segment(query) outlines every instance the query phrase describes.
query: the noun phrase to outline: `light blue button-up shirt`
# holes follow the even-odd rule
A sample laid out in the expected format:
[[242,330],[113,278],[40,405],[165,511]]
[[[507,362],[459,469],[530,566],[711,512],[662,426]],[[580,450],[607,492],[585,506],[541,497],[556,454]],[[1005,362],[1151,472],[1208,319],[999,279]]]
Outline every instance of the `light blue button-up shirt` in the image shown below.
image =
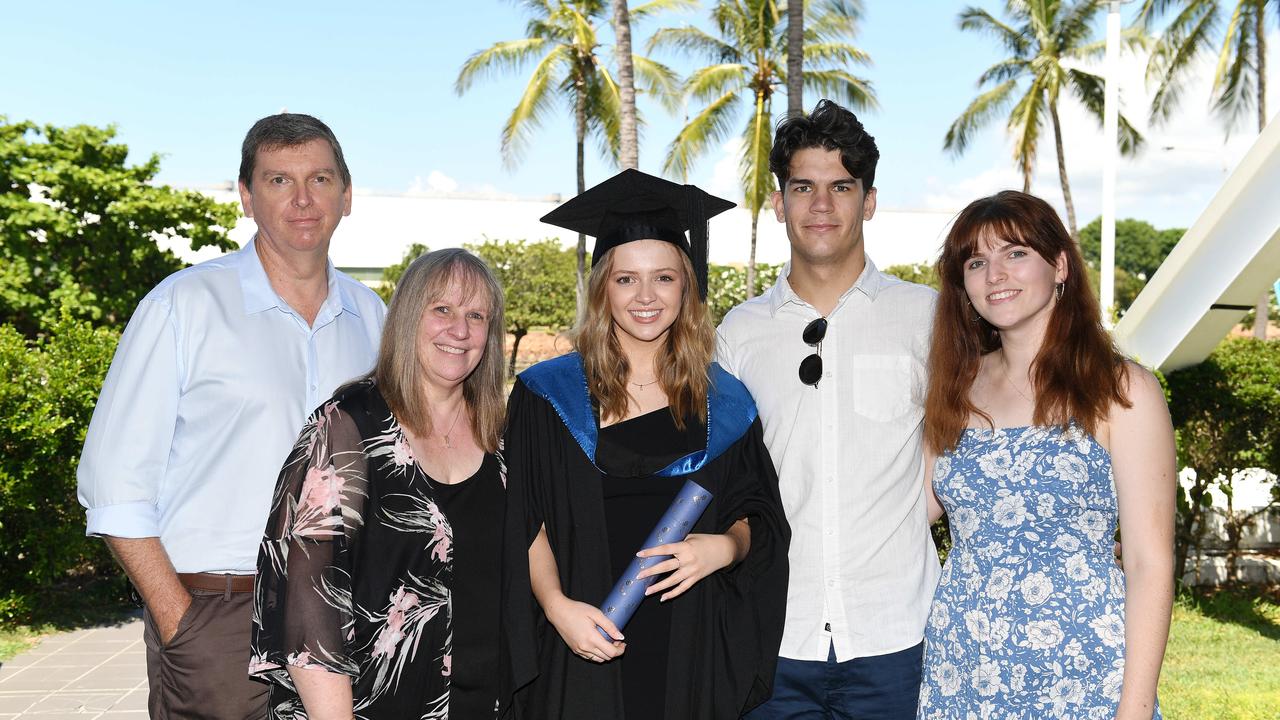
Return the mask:
[[177,572],[252,573],[276,479],[309,413],[344,383],[372,369],[386,310],[374,292],[328,265],[328,295],[311,326],[274,291],[251,241],[243,249],[180,271],[164,280],[142,300],[123,334],[92,417],[78,470],[79,500],[87,509],[87,534],[130,538],[159,537]]

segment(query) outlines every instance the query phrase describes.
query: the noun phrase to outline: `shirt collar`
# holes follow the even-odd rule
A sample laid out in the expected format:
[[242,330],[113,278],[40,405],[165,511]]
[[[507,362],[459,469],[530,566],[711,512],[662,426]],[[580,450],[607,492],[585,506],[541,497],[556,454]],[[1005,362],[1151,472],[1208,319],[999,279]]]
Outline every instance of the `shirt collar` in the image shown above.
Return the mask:
[[[292,311],[271,285],[255,247],[256,235],[238,252],[238,271],[244,302],[244,310],[247,315],[275,308]],[[357,304],[349,291],[339,281],[336,270],[331,260],[326,259],[327,295],[316,320],[327,315],[335,315],[341,310],[360,316]]]
[[[865,257],[864,269],[855,282],[838,300],[836,307],[840,307],[854,290],[861,292],[874,302],[885,283],[883,275],[878,269],[870,257]],[[791,302],[808,307],[809,303],[798,296],[789,284],[789,275],[792,262],[788,261],[781,270],[769,298],[771,315],[775,316],[781,308]]]

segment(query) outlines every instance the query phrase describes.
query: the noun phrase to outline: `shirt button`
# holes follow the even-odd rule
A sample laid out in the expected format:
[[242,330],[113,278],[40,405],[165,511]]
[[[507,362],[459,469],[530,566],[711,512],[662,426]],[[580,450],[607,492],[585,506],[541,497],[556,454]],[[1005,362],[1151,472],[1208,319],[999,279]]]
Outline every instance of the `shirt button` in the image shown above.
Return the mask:
[[835,579],[829,579],[827,582],[827,586],[833,588],[835,587],[837,583]]
[[831,536],[834,534],[834,530],[832,529],[828,529],[824,531],[827,536]]

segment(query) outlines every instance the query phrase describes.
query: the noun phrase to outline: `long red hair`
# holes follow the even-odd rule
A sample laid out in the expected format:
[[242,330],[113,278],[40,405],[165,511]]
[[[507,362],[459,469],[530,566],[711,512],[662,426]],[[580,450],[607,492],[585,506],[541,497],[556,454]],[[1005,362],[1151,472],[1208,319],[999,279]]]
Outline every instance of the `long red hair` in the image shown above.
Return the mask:
[[1066,258],[1067,274],[1051,315],[1042,345],[1032,363],[1031,374],[1035,396],[1034,424],[1066,426],[1072,420],[1092,435],[1113,404],[1131,406],[1125,394],[1126,362],[1101,324],[1099,306],[1088,283],[1084,261],[1077,246],[1050,205],[1037,197],[1017,191],[1005,191],[974,201],[958,214],[946,239],[936,267],[940,283],[929,358],[929,380],[925,409],[925,442],[938,454],[955,448],[972,415],[994,424],[989,415],[976,407],[968,395],[984,355],[1002,347],[998,330],[976,315],[964,287],[964,266],[988,236],[1029,248],[1053,265],[1061,254]]

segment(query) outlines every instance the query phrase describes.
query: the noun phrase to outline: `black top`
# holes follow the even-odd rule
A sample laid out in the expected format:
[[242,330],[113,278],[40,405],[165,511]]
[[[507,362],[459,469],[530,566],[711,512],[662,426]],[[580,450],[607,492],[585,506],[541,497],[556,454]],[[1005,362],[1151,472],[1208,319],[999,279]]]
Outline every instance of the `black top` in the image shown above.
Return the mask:
[[[618,479],[598,469],[592,460],[605,460],[627,445],[628,422],[600,432],[594,458],[588,457],[552,405],[518,380],[511,394],[504,455],[509,471],[503,563],[503,683],[499,695],[506,718],[573,720],[703,720],[736,719],[770,695],[785,609],[789,529],[784,519],[773,466],[765,448],[758,418],[723,452],[693,472],[673,478],[676,487],[691,478],[712,493],[712,500],[692,532],[723,533],[740,517],[749,519],[752,545],[745,560],[731,568],[712,574],[669,603],[670,629],[665,638],[665,688],[650,699],[663,709],[653,714],[632,714],[624,685],[644,647],[661,647],[664,643],[634,629],[635,618],[624,632],[628,646],[622,662],[593,663],[574,655],[531,597],[527,549],[540,528],[545,526],[563,592],[573,600],[599,605],[618,577],[610,541],[620,522],[609,527],[609,505],[622,497],[604,498]],[[653,517],[635,521],[637,537],[626,553],[633,554],[671,498],[667,494]],[[705,431],[699,435],[696,448],[705,447]],[[659,446],[651,437],[643,447]]]
[[501,527],[505,504],[505,490],[500,480],[498,456],[486,454],[476,473],[465,481],[451,485],[431,481],[433,493],[453,532],[453,578],[452,611],[453,651],[450,680],[450,717],[466,719],[494,717],[498,679],[499,598],[501,574]]
[[477,475],[457,487],[440,486],[430,481],[415,460],[407,439],[372,379],[346,385],[310,417],[280,475],[259,556],[249,672],[271,680],[268,716],[271,720],[299,720],[307,716],[286,667],[310,667],[351,676],[355,716],[371,719],[441,717],[449,710],[451,687],[461,685],[463,699],[486,709],[479,713],[457,713],[453,717],[492,718],[497,694],[492,678],[474,679],[495,666],[497,609],[494,599],[504,500],[501,457],[486,456]]
[[[654,473],[702,446],[701,438],[705,438],[705,426],[695,422],[687,423],[685,432],[677,428],[669,409],[663,408],[599,430],[596,464],[607,474],[603,478],[604,505],[612,570],[615,578],[622,574],[684,483],[684,478],[654,477]],[[660,718],[664,711],[667,659],[671,618],[671,603],[660,603],[657,594],[643,601],[623,631],[628,640],[626,653],[616,661],[622,668],[623,702],[628,718]]]

